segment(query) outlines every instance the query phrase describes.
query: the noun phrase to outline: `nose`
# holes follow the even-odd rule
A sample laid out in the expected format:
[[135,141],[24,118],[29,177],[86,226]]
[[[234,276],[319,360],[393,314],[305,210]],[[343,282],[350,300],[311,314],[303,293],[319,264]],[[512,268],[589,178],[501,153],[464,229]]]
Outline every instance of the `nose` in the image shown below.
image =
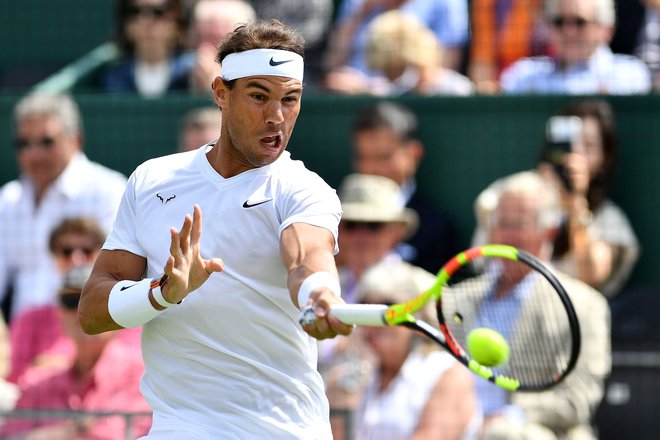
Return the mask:
[[86,263],[87,261],[87,257],[85,253],[84,253],[82,249],[74,249],[71,255],[71,261],[75,267]]
[[282,107],[282,103],[278,101],[273,101],[268,105],[266,106],[265,113],[264,117],[267,124],[276,124],[283,123],[284,119]]

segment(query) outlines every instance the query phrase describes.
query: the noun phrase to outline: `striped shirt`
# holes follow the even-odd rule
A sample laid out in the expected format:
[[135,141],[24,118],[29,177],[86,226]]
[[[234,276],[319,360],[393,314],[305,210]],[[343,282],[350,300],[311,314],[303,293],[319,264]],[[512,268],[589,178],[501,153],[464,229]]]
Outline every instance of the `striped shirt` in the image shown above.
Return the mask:
[[585,94],[614,94],[618,95],[631,94],[645,94],[651,90],[651,79],[649,69],[641,60],[629,55],[614,54],[607,45],[603,45],[598,48],[586,62],[573,65],[563,69],[558,66],[555,59],[547,56],[525,58],[516,62],[504,71],[501,76],[501,86],[504,93],[513,94],[567,94],[574,95]]

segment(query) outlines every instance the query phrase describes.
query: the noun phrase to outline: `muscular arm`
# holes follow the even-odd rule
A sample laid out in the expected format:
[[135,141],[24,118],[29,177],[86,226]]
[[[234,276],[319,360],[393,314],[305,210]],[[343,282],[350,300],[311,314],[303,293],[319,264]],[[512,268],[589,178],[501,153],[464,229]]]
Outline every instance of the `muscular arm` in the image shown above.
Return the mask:
[[[203,259],[200,255],[199,245],[202,233],[202,211],[196,204],[193,208],[193,215],[186,215],[181,229],[171,228],[170,255],[162,271],[168,276],[167,281],[161,288],[164,299],[172,304],[178,303],[204,283],[212,273],[223,271],[223,261],[218,258]],[[121,328],[112,318],[108,309],[108,299],[112,288],[119,280],[141,280],[146,271],[147,263],[146,259],[126,251],[118,250],[114,251],[102,251],[97,260],[93,271],[83,290],[79,307],[79,319],[84,332],[94,334]],[[150,290],[148,300],[156,310],[165,310],[155,300]]]
[[122,328],[111,317],[108,310],[108,297],[113,286],[120,280],[141,280],[146,270],[146,259],[142,257],[123,250],[102,250],[96,261],[93,271],[82,292],[79,307],[79,320],[84,331],[89,334],[95,334]]
[[[294,223],[282,232],[280,240],[280,250],[284,266],[288,271],[288,286],[293,304],[300,307],[306,304],[298,304],[298,292],[301,284],[307,277],[316,272],[323,271],[337,274],[333,253],[334,245],[334,236],[326,229],[303,223]],[[331,317],[327,316],[327,312],[332,303],[343,303],[337,292],[333,292],[327,288],[318,288],[311,293],[310,300],[317,313],[318,320],[304,328],[309,334],[318,339],[333,337],[339,334],[349,334],[352,328]]]

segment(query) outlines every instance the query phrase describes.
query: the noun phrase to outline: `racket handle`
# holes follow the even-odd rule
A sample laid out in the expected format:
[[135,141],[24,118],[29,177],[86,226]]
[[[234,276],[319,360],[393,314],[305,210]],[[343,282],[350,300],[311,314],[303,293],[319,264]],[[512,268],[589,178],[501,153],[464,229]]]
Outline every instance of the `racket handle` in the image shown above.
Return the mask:
[[340,305],[333,305],[330,311],[330,314],[346,324],[351,324],[361,326],[387,326],[384,316],[385,312],[389,307],[385,305],[375,304],[342,304]]

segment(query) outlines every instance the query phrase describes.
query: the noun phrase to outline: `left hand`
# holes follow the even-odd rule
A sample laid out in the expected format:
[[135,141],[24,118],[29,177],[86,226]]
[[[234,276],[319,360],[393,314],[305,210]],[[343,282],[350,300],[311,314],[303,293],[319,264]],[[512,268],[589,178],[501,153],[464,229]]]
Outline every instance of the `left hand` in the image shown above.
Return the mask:
[[338,335],[342,335],[346,336],[352,333],[353,326],[345,324],[338,319],[328,314],[332,304],[342,304],[345,302],[329,289],[325,288],[319,288],[311,293],[308,303],[300,306],[312,308],[317,319],[307,324],[303,324],[303,328],[307,334],[319,340],[333,338]]
[[205,259],[200,256],[200,242],[202,231],[202,214],[200,206],[195,204],[193,216],[186,215],[181,231],[171,228],[171,236],[170,255],[164,268],[164,273],[168,275],[168,279],[162,288],[163,297],[169,302],[173,304],[180,302],[191,292],[199,287],[215,272],[221,272],[224,268],[222,260],[218,258]]

